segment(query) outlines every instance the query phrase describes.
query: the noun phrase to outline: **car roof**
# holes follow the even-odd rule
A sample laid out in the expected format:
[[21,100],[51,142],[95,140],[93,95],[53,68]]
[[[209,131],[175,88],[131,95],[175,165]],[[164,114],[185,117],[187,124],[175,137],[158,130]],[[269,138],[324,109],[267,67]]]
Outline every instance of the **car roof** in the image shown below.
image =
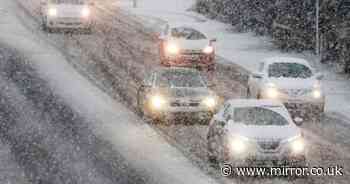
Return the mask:
[[231,99],[233,100],[229,100],[229,102],[234,108],[245,107],[284,107],[284,105],[280,102],[275,100],[263,99]]
[[291,57],[269,57],[271,58],[266,58],[262,61],[266,63],[264,64],[270,65],[268,64],[279,63],[296,63],[305,65],[309,67],[310,67],[310,66],[307,60],[301,58]]

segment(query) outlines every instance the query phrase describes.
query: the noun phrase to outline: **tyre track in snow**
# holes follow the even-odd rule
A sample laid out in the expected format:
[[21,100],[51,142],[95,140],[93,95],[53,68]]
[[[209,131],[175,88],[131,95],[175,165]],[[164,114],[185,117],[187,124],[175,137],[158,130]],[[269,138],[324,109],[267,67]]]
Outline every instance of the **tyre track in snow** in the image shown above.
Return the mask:
[[[129,30],[134,26],[141,26],[137,23],[133,24],[128,21],[126,27],[123,26],[126,21],[117,21],[120,20],[129,20],[127,16],[123,15],[122,18],[116,18],[120,13],[109,11],[107,12],[101,12],[101,17],[110,18],[111,22],[107,21],[103,22],[99,26],[101,29],[91,36],[80,35],[62,36],[58,35],[56,39],[54,39],[57,45],[57,39],[63,38],[64,46],[63,50],[76,49],[80,50],[79,54],[66,53],[71,57],[71,61],[73,65],[80,70],[93,81],[103,81],[100,87],[109,94],[114,97],[122,100],[133,109],[135,103],[135,89],[143,77],[144,72],[153,66],[157,66],[158,62],[156,58],[157,53],[153,51],[156,50],[152,43],[152,37],[147,34],[143,34],[142,28],[137,28],[135,32]],[[176,126],[170,127],[158,125],[152,126],[166,137],[168,141],[177,147],[187,156],[203,169],[208,170],[205,154],[205,139],[206,127],[200,127]],[[319,158],[329,158],[324,162],[319,162],[327,164],[333,160],[343,161],[348,164],[347,159],[333,151],[329,154],[323,152],[331,150],[328,144],[316,143],[314,153]],[[236,86],[228,87],[231,80],[240,80],[233,76],[225,76],[232,68],[223,66],[221,69],[219,64],[219,71],[228,70],[225,72],[218,72],[218,76],[216,80],[223,84],[217,91],[230,90]],[[326,183],[331,181],[315,178],[308,178],[306,182],[305,180],[297,181],[265,180],[266,183],[280,182],[303,183]],[[244,92],[234,89],[233,96],[244,96]],[[319,132],[312,124],[307,124],[306,128]],[[331,134],[337,132],[338,128],[330,130]],[[99,49],[95,50],[91,48],[104,48],[102,53]],[[222,95],[229,98],[232,93]],[[315,159],[314,163],[317,164],[321,159]],[[120,40],[120,38],[131,38],[126,40]],[[250,181],[253,183],[261,181]],[[109,8],[103,8],[104,11]],[[116,19],[117,23],[112,21]],[[237,73],[237,69],[233,67],[235,70]],[[146,50],[148,52],[141,52]]]

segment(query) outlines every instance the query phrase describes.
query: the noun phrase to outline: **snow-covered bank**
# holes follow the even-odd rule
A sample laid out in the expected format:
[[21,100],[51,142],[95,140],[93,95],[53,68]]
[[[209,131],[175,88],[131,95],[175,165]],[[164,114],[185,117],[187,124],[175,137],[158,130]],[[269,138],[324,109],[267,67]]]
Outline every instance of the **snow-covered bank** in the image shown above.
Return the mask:
[[294,53],[283,53],[274,47],[269,37],[258,37],[251,33],[239,33],[235,32],[232,26],[213,20],[209,20],[203,16],[187,10],[193,5],[194,0],[176,0],[172,1],[156,0],[143,0],[138,1],[137,8],[133,8],[133,0],[123,0],[117,1],[114,5],[140,17],[147,24],[151,24],[152,27],[159,25],[156,23],[158,19],[171,22],[183,22],[198,28],[212,37],[218,39],[216,46],[218,55],[250,71],[256,71],[258,64],[263,58],[274,56],[290,56],[303,58],[307,59],[323,72],[325,73],[325,78],[323,87],[327,96],[326,101],[326,114],[341,114],[344,116],[350,117],[350,94],[349,90],[350,82],[344,77],[333,71],[329,71],[329,67],[322,66],[317,62],[317,58],[311,54],[307,53],[302,54]]
[[15,48],[29,58],[29,61],[35,69],[39,71],[40,77],[46,80],[54,91],[66,101],[71,107],[93,123],[87,126],[93,127],[96,134],[102,138],[109,141],[130,163],[134,168],[138,168],[142,172],[153,178],[154,183],[216,183],[215,181],[204,174],[197,168],[177,150],[171,146],[151,128],[139,120],[137,116],[102,92],[89,81],[82,76],[68,64],[64,56],[53,47],[34,35],[23,26],[14,13],[21,10],[17,9],[16,4],[9,0],[1,0],[1,8],[7,9],[8,11],[6,16],[1,17],[2,24],[0,24],[0,41]]

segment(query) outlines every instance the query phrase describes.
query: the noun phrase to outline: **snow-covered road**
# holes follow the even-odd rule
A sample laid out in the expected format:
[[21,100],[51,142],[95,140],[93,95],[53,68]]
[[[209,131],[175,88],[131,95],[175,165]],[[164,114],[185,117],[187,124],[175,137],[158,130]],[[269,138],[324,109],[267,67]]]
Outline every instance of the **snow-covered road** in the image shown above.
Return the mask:
[[[141,122],[137,116],[121,104],[112,99],[74,69],[67,61],[66,57],[39,34],[33,34],[32,30],[22,20],[30,24],[34,19],[22,17],[23,10],[12,0],[1,0],[1,8],[6,9],[9,13],[1,18],[0,39],[1,43],[16,50],[19,55],[23,55],[23,59],[3,63],[2,72],[5,77],[4,83],[8,90],[1,93],[12,108],[8,111],[19,115],[9,118],[18,124],[6,135],[12,139],[11,146],[19,146],[23,151],[14,152],[22,158],[24,167],[35,183],[191,183],[195,182],[204,183],[217,183],[198,169],[176,149],[171,146],[148,125]],[[108,160],[108,152],[110,148],[110,154],[121,158],[121,162],[116,159]],[[96,140],[104,141],[107,146],[101,144],[93,145]]]
[[[206,126],[196,125],[189,126],[181,125],[164,126],[148,124],[133,113],[136,89],[145,72],[158,64],[155,40],[137,18],[122,11],[116,11],[109,0],[101,1],[98,5],[98,28],[93,35],[48,34],[41,31],[38,14],[39,0],[18,0],[20,7],[11,0],[0,0],[2,9],[8,9],[6,16],[0,17],[0,41],[18,50],[27,59],[18,66],[26,66],[24,71],[19,67],[13,67],[15,75],[8,76],[16,86],[11,90],[20,90],[20,95],[7,95],[7,98],[17,98],[22,95],[26,103],[9,103],[18,108],[28,108],[45,114],[54,121],[43,122],[47,127],[42,132],[51,132],[58,137],[55,145],[45,145],[45,139],[39,144],[46,148],[58,147],[63,149],[49,149],[49,155],[54,155],[58,163],[56,168],[64,176],[78,182],[92,183],[98,180],[103,183],[215,183],[211,176],[224,183],[240,183],[240,180],[227,180],[222,178],[218,169],[210,166],[206,159]],[[325,166],[337,164],[345,167],[350,165],[350,134],[350,128],[343,119],[327,117],[320,122],[314,123],[306,122],[303,128],[310,144],[310,164]],[[245,97],[245,71],[223,59],[219,58],[218,69],[211,78],[217,83],[217,92],[225,98]],[[280,178],[270,179],[247,179],[246,183],[348,183],[348,176],[337,178],[315,177],[288,181]],[[95,171],[96,180],[89,178],[82,179],[68,173],[81,173],[86,175],[90,170]],[[65,162],[60,162],[59,156],[66,156]],[[35,69],[23,78],[30,67]],[[63,155],[55,154],[55,151],[65,152]],[[27,117],[39,119],[35,114]],[[42,178],[52,175],[53,170]],[[36,129],[41,123],[32,125]],[[27,101],[36,107],[26,105]],[[71,163],[79,163],[75,168]],[[25,79],[32,79],[27,84]],[[184,20],[190,18],[184,15]],[[121,168],[127,168],[124,173]],[[69,143],[59,146],[63,142]],[[23,88],[29,85],[29,89]]]

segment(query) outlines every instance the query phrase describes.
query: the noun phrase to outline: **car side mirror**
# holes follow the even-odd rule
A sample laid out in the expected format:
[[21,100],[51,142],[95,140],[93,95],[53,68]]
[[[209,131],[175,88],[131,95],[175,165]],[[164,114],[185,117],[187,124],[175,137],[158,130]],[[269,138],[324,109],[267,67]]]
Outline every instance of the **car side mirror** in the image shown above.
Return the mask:
[[217,40],[218,39],[214,38],[210,40],[210,44],[211,43],[217,42]]
[[265,76],[261,73],[254,73],[250,76],[252,76],[252,78],[257,79],[261,79]]
[[302,125],[302,124],[304,120],[303,119],[299,117],[296,117],[293,119],[295,124],[298,126]]
[[323,80],[324,79],[324,75],[321,73],[317,73],[316,75],[316,79],[319,80]]

